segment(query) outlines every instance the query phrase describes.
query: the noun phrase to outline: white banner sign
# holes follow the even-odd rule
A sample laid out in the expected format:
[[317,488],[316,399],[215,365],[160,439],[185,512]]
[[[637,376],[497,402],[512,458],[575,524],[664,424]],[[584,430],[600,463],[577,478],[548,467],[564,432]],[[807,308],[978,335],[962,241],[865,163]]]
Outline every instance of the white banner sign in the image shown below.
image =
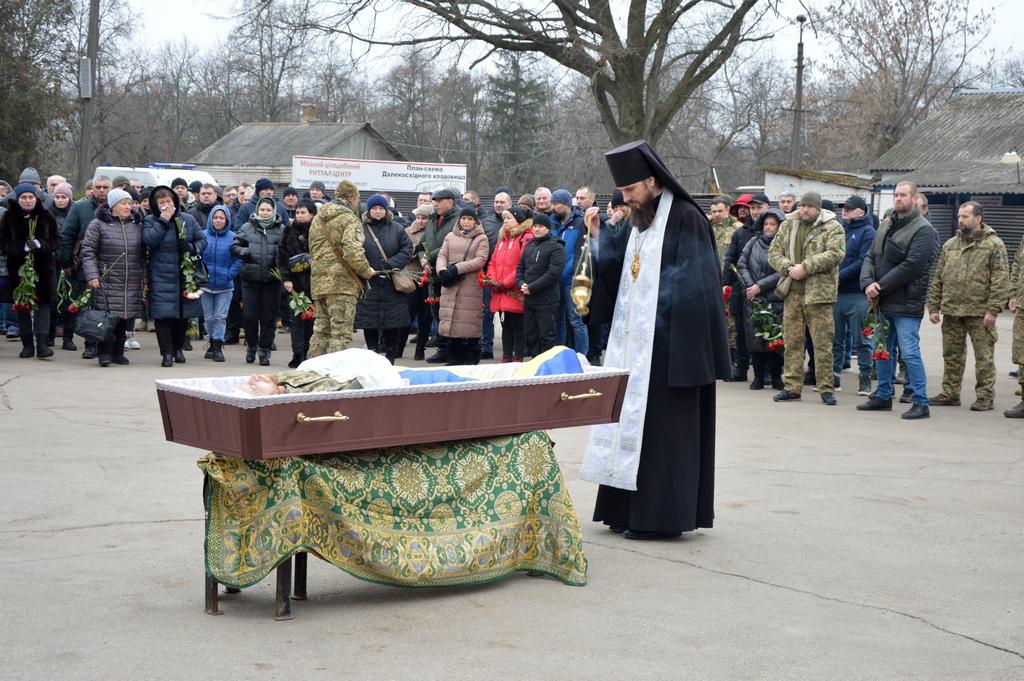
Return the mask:
[[467,180],[467,166],[460,164],[423,163],[314,157],[309,156],[293,156],[292,187],[307,189],[313,181],[321,180],[331,191],[342,180],[349,180],[361,190],[374,191],[410,191],[419,192],[430,191],[442,187],[451,187],[461,193],[465,191]]

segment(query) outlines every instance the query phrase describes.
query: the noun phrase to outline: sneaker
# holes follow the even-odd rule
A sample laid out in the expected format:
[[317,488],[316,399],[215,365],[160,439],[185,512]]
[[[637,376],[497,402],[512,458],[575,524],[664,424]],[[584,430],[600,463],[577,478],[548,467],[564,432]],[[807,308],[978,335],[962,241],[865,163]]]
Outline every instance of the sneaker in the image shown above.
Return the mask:
[[949,396],[944,393],[940,393],[928,399],[931,406],[955,406],[957,407],[961,405],[961,400],[957,397],[953,397]]
[[822,403],[828,406],[837,406],[837,400],[833,393],[823,392],[820,396]]
[[856,406],[856,409],[860,411],[892,411],[892,399],[880,399],[876,397],[871,397],[868,401]]
[[10,341],[15,341],[20,340],[20,333],[18,327],[14,326],[8,326],[6,334],[6,338]]
[[970,410],[978,412],[983,411],[989,411],[993,410],[993,399],[979,398],[970,406]]
[[859,385],[857,394],[860,396],[867,396],[871,394],[872,383],[870,377],[866,376],[859,379]]
[[928,405],[914,404],[909,410],[901,415],[901,418],[905,420],[913,420],[930,418],[930,413]]
[[124,348],[127,350],[140,350],[141,346],[138,340],[134,336],[126,339]]

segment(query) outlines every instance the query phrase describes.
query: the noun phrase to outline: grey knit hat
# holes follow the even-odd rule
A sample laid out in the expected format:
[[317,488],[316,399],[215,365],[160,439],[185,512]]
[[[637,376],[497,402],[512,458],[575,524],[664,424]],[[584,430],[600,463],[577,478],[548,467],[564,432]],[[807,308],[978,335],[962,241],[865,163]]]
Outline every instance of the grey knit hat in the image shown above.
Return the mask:
[[820,210],[822,207],[822,198],[819,192],[811,191],[807,191],[800,199],[798,205],[806,205],[814,207]]
[[26,167],[22,172],[19,178],[19,184],[22,183],[41,184],[41,178],[39,173],[34,167]]

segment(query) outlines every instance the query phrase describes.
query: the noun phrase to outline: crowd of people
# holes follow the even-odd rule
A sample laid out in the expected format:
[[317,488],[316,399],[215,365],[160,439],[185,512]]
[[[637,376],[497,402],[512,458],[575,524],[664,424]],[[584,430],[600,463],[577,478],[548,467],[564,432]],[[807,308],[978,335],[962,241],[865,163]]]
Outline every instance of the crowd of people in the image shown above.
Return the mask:
[[[0,280],[4,304],[13,307],[18,322],[7,325],[7,337],[22,340],[22,358],[52,359],[58,341],[62,350],[77,351],[74,328],[81,308],[91,304],[117,319],[110,341],[86,342],[82,356],[104,366],[129,364],[124,350],[141,347],[136,331],[154,328],[162,366],[184,363],[193,339],[207,339],[205,359],[225,362],[224,346],[245,341],[245,362],[270,366],[278,328],[290,333],[292,369],[306,358],[347,348],[358,329],[366,346],[394,363],[412,345],[413,359],[440,364],[474,364],[494,357],[495,314],[500,318],[502,362],[518,362],[562,343],[600,364],[610,328],[580,315],[571,295],[574,275],[600,255],[601,236],[629,226],[631,209],[620,192],[599,212],[594,191],[539,188],[514,200],[510,189],[498,187],[491,206],[481,207],[478,193],[442,188],[418,196],[416,209],[404,216],[385,192],[363,197],[356,186],[343,180],[331,195],[320,181],[303,192],[288,187],[278,199],[270,179],[228,188],[177,179],[170,186],[144,187],[129,178],[97,176],[85,184],[80,201],[64,177],[50,176],[44,186],[36,169],[26,168],[15,187],[0,183]],[[774,388],[777,402],[800,400],[803,386],[812,385],[825,405],[836,404],[843,373],[856,358],[858,394],[868,398],[858,410],[892,410],[896,384],[904,385],[899,401],[912,404],[903,419],[927,418],[930,406],[959,406],[968,336],[976,357],[976,412],[994,409],[996,318],[1007,307],[1013,314],[1024,295],[1023,244],[1011,269],[1004,245],[975,201],[960,205],[958,233],[942,245],[927,217],[927,199],[909,181],[896,186],[893,209],[879,220],[860,196],[851,196],[839,211],[815,193],[778,195],[775,208],[765,194],[715,197],[708,214],[720,258],[734,381],[750,381],[750,389]],[[930,322],[942,325],[944,370],[941,392],[930,396],[919,346],[919,326],[927,311]],[[1024,365],[1024,315],[1016,314],[1013,362]],[[1004,414],[1024,418],[1024,400]]]

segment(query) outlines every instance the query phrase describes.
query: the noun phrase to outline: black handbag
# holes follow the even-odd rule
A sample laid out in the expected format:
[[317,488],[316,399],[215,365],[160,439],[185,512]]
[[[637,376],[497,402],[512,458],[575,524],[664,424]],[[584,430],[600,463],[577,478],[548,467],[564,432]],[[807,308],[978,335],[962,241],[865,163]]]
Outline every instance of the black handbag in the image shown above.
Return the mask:
[[118,317],[111,314],[108,310],[100,310],[94,306],[80,311],[76,316],[75,333],[88,341],[100,343],[106,343],[113,340],[115,327],[119,321]]
[[209,285],[209,274],[208,269],[204,260],[201,255],[194,255],[193,258],[194,268],[193,275],[195,284],[197,288],[203,288]]

